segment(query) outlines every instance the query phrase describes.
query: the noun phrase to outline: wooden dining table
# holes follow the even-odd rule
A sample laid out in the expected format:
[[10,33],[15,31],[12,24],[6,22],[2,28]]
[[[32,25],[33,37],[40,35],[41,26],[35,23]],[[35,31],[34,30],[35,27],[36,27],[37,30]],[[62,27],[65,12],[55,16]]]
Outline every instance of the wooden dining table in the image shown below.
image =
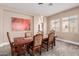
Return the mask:
[[20,37],[16,37],[18,38],[14,38],[14,42],[16,46],[21,45],[23,45],[31,43],[33,41],[33,37],[26,37],[28,38]]
[[[15,39],[14,37],[14,42],[16,46],[20,45],[31,44],[29,43],[33,42],[33,37],[26,37],[28,38],[20,37],[16,37]],[[45,40],[49,37],[45,35],[44,37],[43,35],[43,40]],[[56,38],[55,40],[56,35],[54,38],[54,45],[55,47],[55,42]]]

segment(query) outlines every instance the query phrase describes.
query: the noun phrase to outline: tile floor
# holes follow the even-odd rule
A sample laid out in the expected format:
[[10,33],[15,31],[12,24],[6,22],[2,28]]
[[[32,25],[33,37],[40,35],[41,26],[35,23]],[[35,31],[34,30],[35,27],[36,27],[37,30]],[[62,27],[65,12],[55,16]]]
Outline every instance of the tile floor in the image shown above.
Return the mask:
[[[60,41],[56,41],[56,47],[55,45],[53,49],[50,48],[49,51],[46,51],[46,49],[42,49],[42,56],[79,56],[79,46],[74,45]],[[6,47],[0,48],[0,56],[10,56],[11,55],[9,46],[4,46]],[[26,53],[26,56],[30,56],[30,55]],[[36,56],[39,56],[39,54],[36,54]]]

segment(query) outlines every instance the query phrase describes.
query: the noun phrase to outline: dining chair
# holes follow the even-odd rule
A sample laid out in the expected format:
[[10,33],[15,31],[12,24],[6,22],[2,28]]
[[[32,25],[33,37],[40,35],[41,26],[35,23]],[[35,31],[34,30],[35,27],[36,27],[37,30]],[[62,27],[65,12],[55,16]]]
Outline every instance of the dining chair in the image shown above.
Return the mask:
[[47,46],[46,50],[47,49],[48,52],[50,45],[53,49],[54,39],[54,35],[56,35],[52,32],[48,34],[48,38],[45,38],[45,40],[43,40],[43,47],[46,48],[44,46],[46,45]]
[[12,56],[16,54],[16,55],[20,55],[25,54],[24,49],[24,47],[18,46],[17,47],[13,41],[12,43],[9,35],[9,32],[7,32],[8,41],[9,41],[11,49],[11,54]]
[[11,49],[11,55],[15,55],[13,54],[17,53],[16,48],[17,48],[14,43],[13,41],[12,43],[9,35],[9,32],[7,32],[8,41],[9,41]]
[[33,37],[33,41],[29,46],[29,52],[31,48],[32,54],[33,55],[35,55],[35,53],[38,49],[38,51],[41,56],[41,51],[42,43],[43,35],[41,34],[37,34]]

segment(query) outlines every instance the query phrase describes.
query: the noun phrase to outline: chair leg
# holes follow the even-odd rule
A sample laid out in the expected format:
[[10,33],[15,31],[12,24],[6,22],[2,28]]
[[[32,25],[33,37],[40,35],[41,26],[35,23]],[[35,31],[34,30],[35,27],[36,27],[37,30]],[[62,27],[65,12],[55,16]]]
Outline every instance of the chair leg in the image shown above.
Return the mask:
[[49,49],[49,45],[47,43],[47,52]]
[[14,53],[11,49],[11,55],[14,56]]
[[53,49],[53,44],[55,43],[52,43],[52,47]]
[[25,52],[24,52],[20,55],[24,55],[25,57]]
[[17,56],[20,56],[20,54],[21,53],[17,52]]
[[56,44],[55,40],[56,40],[54,37],[54,43],[53,41],[55,47]]
[[40,49],[40,56],[41,54],[41,47]]
[[53,43],[54,47],[55,45],[55,40]]
[[11,52],[11,55],[14,56],[14,54],[15,53]]
[[32,52],[32,56],[34,56],[34,51],[35,53],[34,49]]
[[26,49],[28,54],[30,53],[29,47],[28,44]]

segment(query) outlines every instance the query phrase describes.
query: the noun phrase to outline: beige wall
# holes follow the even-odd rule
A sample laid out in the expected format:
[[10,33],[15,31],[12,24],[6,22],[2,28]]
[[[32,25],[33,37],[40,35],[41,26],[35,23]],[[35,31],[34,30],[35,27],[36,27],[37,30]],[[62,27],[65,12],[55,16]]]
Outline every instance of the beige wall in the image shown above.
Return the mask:
[[[60,32],[55,33],[58,35],[56,36],[58,36],[65,39],[65,40],[69,40],[77,42],[79,42],[79,7],[77,7],[64,11],[61,12],[47,17],[47,20],[48,24],[47,22],[48,26],[48,32],[50,27],[49,25],[49,21],[59,18],[61,19],[65,17],[76,15],[78,15],[78,33],[66,33],[62,32],[62,30],[60,30]],[[61,27],[59,28],[61,29]],[[62,25],[62,24],[61,23],[61,25]]]
[[4,42],[3,41],[3,34],[2,36],[3,32],[3,25],[2,27],[3,23],[3,20],[2,22],[3,16],[3,9],[0,8],[0,43]]

